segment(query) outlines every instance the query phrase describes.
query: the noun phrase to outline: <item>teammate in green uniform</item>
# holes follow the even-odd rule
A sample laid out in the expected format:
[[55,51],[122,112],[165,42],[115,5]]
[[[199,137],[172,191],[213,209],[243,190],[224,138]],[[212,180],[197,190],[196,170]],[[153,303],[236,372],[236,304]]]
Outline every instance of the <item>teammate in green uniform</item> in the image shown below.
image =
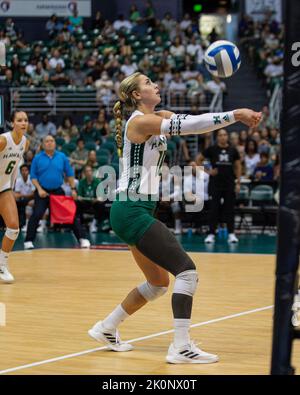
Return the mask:
[[[169,272],[176,277],[172,297],[172,307],[174,319],[174,340],[169,348],[166,359],[170,363],[212,363],[218,361],[218,356],[204,352],[191,341],[189,334],[193,297],[197,287],[198,277],[195,264],[165,225],[153,217],[159,186],[159,169],[163,161],[167,146],[166,135],[182,135],[206,133],[240,121],[251,127],[256,126],[261,118],[261,114],[248,109],[240,109],[228,112],[197,115],[175,114],[169,111],[154,111],[161,100],[159,89],[147,76],[137,72],[124,79],[120,85],[119,92],[120,101],[115,104],[116,132],[118,151],[122,156],[123,168],[116,201],[113,203],[110,214],[112,227],[116,234],[127,243],[137,264],[144,274],[147,281],[132,290],[116,309],[102,321],[97,322],[88,334],[98,341],[103,341],[114,351],[132,351],[132,345],[121,341],[117,329],[120,323],[150,301],[152,301],[166,293],[169,283]],[[122,123],[123,107],[132,113],[126,124],[123,145],[122,132]]]

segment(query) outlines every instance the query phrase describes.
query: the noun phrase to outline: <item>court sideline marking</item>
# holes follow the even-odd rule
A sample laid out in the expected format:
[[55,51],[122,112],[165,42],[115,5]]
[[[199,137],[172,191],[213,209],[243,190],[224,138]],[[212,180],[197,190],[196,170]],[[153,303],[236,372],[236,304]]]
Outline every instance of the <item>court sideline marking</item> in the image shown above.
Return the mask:
[[[46,364],[76,357],[103,350],[108,348],[104,346],[100,347],[83,351],[49,359],[36,362],[7,369],[0,371],[0,374],[3,374],[25,369]],[[267,310],[271,309],[275,306],[271,305],[267,306],[230,315],[214,319],[204,322],[202,322],[191,325],[191,328],[199,327],[230,319],[250,314]],[[173,329],[169,330],[152,334],[134,339],[128,341],[128,343],[132,343],[152,338],[175,332]]]

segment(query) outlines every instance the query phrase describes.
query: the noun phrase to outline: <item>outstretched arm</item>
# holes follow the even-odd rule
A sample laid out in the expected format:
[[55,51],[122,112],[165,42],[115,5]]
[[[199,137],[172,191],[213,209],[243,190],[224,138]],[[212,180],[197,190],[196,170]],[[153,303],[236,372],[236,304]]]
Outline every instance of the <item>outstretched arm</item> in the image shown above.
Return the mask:
[[136,116],[130,123],[128,130],[128,137],[132,140],[143,140],[135,143],[143,142],[150,135],[158,135],[162,134],[177,135],[202,134],[222,128],[239,121],[251,127],[257,126],[261,119],[261,113],[248,109],[238,109],[233,111],[217,113],[209,113],[198,115],[174,114],[169,119],[165,119],[157,115],[151,114]]

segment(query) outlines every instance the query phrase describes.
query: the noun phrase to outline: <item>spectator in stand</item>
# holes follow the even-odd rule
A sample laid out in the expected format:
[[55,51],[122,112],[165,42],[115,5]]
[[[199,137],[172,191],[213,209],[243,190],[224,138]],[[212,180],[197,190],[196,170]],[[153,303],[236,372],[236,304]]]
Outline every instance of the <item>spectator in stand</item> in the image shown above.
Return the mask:
[[29,215],[30,210],[26,209],[28,205],[31,209],[33,205],[33,200],[35,188],[30,179],[29,168],[27,164],[23,164],[20,168],[20,177],[17,178],[14,189],[14,194],[17,204],[18,211],[20,222],[20,228],[22,228],[22,231],[25,231],[28,223]]
[[33,73],[36,69],[37,65],[37,60],[33,57],[31,57],[29,62],[30,62],[25,68],[26,73],[27,73],[31,78]]
[[72,118],[69,116],[64,116],[62,123],[59,127],[57,131],[57,137],[61,137],[66,141],[64,142],[69,143],[71,140],[76,139],[79,137],[79,131],[76,125],[74,125]]
[[79,30],[83,25],[83,19],[82,17],[78,15],[78,10],[76,6],[73,12],[73,15],[68,18],[70,24],[73,28],[73,30]]
[[86,144],[88,142],[93,142],[97,145],[100,145],[101,141],[101,137],[99,133],[97,132],[93,126],[93,122],[90,116],[88,115],[86,115],[83,120],[84,124],[81,130],[80,134],[80,138],[82,138]]
[[137,66],[135,62],[133,63],[131,63],[131,61],[129,57],[125,57],[123,65],[121,67],[121,72],[123,72],[124,73],[126,77],[132,74],[137,70]]
[[186,31],[192,24],[191,17],[190,19],[190,14],[188,13],[186,13],[183,18],[179,25],[180,25],[181,30]]
[[70,163],[73,167],[74,168],[76,177],[79,177],[83,168],[83,167],[86,163],[88,159],[88,150],[86,150],[84,140],[80,137],[77,141],[77,146],[76,150],[72,152],[69,159]]
[[62,68],[65,68],[65,63],[62,57],[61,56],[60,51],[58,49],[54,49],[53,52],[53,56],[50,58],[49,65],[51,69],[56,69],[57,65],[60,64]]
[[129,13],[130,17],[129,16],[130,22],[133,24],[131,25],[135,25],[138,19],[141,18],[140,12],[138,10],[136,5],[134,4],[133,3],[130,7],[130,9]]
[[106,70],[101,73],[101,77],[99,80],[95,81],[95,87],[97,91],[96,94],[97,99],[100,106],[103,105],[108,106],[112,98],[113,92],[113,83],[112,79],[110,79],[108,74]]
[[132,25],[130,21],[125,19],[123,14],[121,14],[117,17],[119,18],[113,23],[113,27],[117,32],[120,30],[131,31],[132,27]]
[[258,153],[258,146],[256,141],[251,139],[250,139],[246,142],[245,149],[245,154],[244,158],[246,175],[249,178],[253,176],[254,172],[256,166],[260,160],[260,157]]
[[39,149],[41,143],[41,139],[38,137],[34,127],[34,125],[33,123],[29,123],[27,132],[26,135],[28,141],[29,139],[30,146],[29,144],[29,149],[35,152]]
[[93,29],[97,29],[102,30],[104,26],[105,21],[104,20],[100,11],[97,11],[94,20],[93,18],[92,27]]
[[80,86],[84,86],[84,85],[86,78],[86,73],[81,69],[79,60],[78,62],[77,60],[75,63],[74,61],[74,67],[68,72],[68,76],[70,80],[71,85],[78,87]]
[[43,139],[45,136],[50,135],[55,136],[57,132],[57,130],[55,124],[50,121],[47,114],[43,114],[42,117],[42,122],[36,125],[36,132],[39,139]]
[[36,65],[36,67],[33,71],[31,75],[31,79],[34,86],[39,87],[41,86],[44,80],[46,74],[48,74],[44,68],[43,67],[43,63],[40,61],[38,61]]
[[83,178],[79,181],[77,201],[76,201],[78,212],[80,216],[82,223],[83,221],[83,213],[94,213],[94,218],[89,227],[90,233],[94,233],[97,232],[97,221],[98,223],[103,219],[105,207],[105,204],[97,199],[97,188],[100,182],[97,178],[93,176],[93,169],[90,165],[86,165],[83,170]]
[[[40,220],[49,206],[49,195],[64,195],[64,191],[61,187],[64,181],[64,175],[68,176],[68,181],[72,189],[72,195],[75,200],[77,196],[74,179],[74,173],[67,158],[63,153],[56,150],[56,144],[54,139],[50,134],[43,139],[43,151],[37,155],[35,157],[32,164],[30,174],[32,182],[36,189],[35,192],[33,213],[29,220],[27,230],[26,238],[24,244],[24,249],[30,249],[34,248],[33,243],[36,235],[36,231]],[[72,228],[74,233],[82,248],[90,248],[90,242],[86,238],[85,233],[82,227],[78,216],[76,215]]]
[[143,37],[147,34],[147,26],[143,19],[142,18],[138,18],[136,22],[136,25],[133,26],[131,32],[132,34],[136,35],[138,39],[142,38]]
[[269,162],[269,154],[263,151],[260,155],[260,160],[257,164],[255,168],[253,176],[254,180],[254,181],[265,182],[269,182],[273,181],[273,169],[270,163]]
[[226,85],[220,78],[213,76],[211,80],[205,83],[205,89],[214,94],[221,92],[226,93]]
[[180,36],[176,36],[173,43],[170,48],[170,51],[171,55],[178,59],[184,59],[185,53],[185,48],[183,44]]
[[174,30],[175,30],[176,26],[176,22],[172,17],[171,13],[167,12],[161,22],[161,23],[164,27],[167,32],[169,33]]
[[50,81],[53,85],[54,87],[65,86],[63,85],[68,85],[70,81],[69,78],[60,63],[58,63],[55,68],[55,70],[51,70],[50,73]]
[[173,78],[170,83],[169,88],[170,93],[171,97],[171,101],[172,105],[183,105],[187,88],[186,84],[182,80],[180,72],[175,72]]
[[86,165],[90,166],[93,170],[93,172],[97,171],[99,167],[99,165],[97,161],[96,152],[95,150],[90,150],[88,154],[88,158],[86,164]]
[[62,27],[62,25],[58,20],[57,16],[54,13],[47,22],[46,25],[46,31],[47,31],[50,38],[53,38]]
[[109,136],[110,132],[110,130],[106,115],[105,110],[103,109],[101,110],[100,110],[97,118],[94,123],[94,128],[101,136],[102,140]]
[[[240,157],[238,151],[229,145],[228,140],[228,133],[224,128],[217,131],[217,143],[214,145],[206,149],[200,159],[209,159],[212,167],[210,171],[209,188],[211,196],[211,208],[210,229],[209,234],[204,241],[207,243],[213,243],[215,240],[215,233],[219,219],[219,213],[222,206],[228,231],[228,243],[236,243],[238,240],[234,233],[234,214],[235,194],[238,194],[240,189],[241,167]],[[223,202],[221,206],[221,199],[223,199]]]
[[[94,69],[88,73],[87,78],[91,78],[91,84],[92,84],[97,80],[101,78],[101,75],[103,71],[103,65],[99,60],[95,65]],[[87,85],[87,80],[86,83]]]
[[[31,166],[34,156],[34,152],[32,150],[28,150],[24,155],[24,162],[25,162],[29,169],[30,171]],[[38,148],[35,152],[35,154],[39,152],[40,151],[41,143]]]
[[151,0],[147,0],[146,3],[146,7],[144,11],[144,19],[145,21],[149,27],[154,27],[155,25],[155,11]]

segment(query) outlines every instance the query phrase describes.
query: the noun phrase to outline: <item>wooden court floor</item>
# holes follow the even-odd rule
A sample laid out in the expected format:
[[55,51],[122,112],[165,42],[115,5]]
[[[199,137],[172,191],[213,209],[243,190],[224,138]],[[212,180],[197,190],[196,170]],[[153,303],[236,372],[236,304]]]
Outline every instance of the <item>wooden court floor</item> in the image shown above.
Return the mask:
[[[147,306],[122,324],[121,331],[123,340],[132,340],[136,350],[128,353],[116,353],[105,350],[101,345],[88,337],[87,331],[95,322],[108,314],[133,287],[143,281],[143,277],[137,268],[128,251],[109,251],[55,250],[46,249],[13,253],[11,257],[11,268],[17,280],[13,285],[0,285],[0,302],[6,306],[6,326],[0,326],[0,374],[7,374],[175,374],[268,374],[270,366],[273,293],[275,264],[275,258],[271,255],[219,254],[191,253],[200,274],[199,288],[194,300],[192,337],[205,350],[218,354],[221,361],[212,365],[170,365],[165,363],[165,356],[172,337],[172,318],[170,302],[173,279],[167,295]],[[299,367],[300,347],[296,345],[293,358],[295,368]]]

